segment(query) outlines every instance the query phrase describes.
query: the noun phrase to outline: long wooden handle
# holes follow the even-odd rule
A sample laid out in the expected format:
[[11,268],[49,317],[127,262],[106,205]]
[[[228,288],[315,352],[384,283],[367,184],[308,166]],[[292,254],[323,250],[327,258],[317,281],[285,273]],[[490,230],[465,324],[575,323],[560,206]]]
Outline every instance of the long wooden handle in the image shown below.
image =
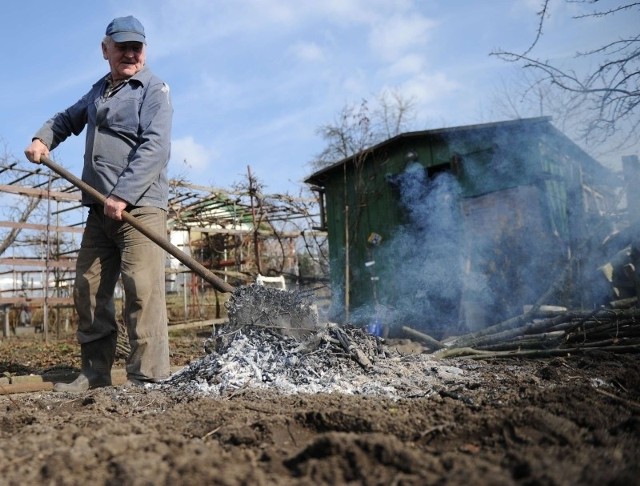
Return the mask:
[[[197,261],[174,245],[165,237],[157,234],[126,211],[122,211],[122,219],[177,259],[208,282],[216,289],[222,292],[234,292],[235,288],[214,274]],[[41,155],[40,162],[44,165],[103,205],[105,204],[106,197],[95,189],[68,171],[57,164],[47,157]]]

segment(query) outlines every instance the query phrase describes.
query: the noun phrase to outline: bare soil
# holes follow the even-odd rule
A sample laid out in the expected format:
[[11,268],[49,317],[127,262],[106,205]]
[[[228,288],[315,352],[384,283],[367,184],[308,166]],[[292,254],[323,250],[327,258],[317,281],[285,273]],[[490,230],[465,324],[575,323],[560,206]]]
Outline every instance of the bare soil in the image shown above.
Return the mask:
[[[597,354],[533,360],[502,359],[490,361],[446,360],[458,367],[480,375],[481,380],[446,388],[422,398],[394,399],[336,394],[314,395],[285,395],[263,390],[243,390],[222,398],[186,396],[167,391],[120,387],[97,389],[78,396],[46,392],[0,395],[0,484],[107,485],[210,484],[234,485],[383,484],[422,485],[426,484],[623,485],[640,484],[640,355]],[[0,341],[0,373],[33,373],[60,366],[78,367],[78,350],[72,339],[46,345],[38,340],[14,339]],[[202,347],[206,334],[188,333],[171,337],[172,364],[184,365],[204,354]]]

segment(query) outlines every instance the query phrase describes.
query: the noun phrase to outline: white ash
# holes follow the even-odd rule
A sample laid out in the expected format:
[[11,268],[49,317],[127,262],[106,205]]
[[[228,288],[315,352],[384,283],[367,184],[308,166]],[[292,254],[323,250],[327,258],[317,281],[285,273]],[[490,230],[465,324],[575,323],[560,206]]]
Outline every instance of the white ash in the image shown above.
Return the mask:
[[472,371],[442,364],[427,354],[411,354],[404,356],[380,339],[356,328],[344,328],[332,323],[301,340],[266,327],[248,326],[215,336],[205,342],[207,354],[175,374],[159,386],[175,392],[190,394],[202,394],[217,397],[227,397],[247,389],[271,389],[288,394],[341,393],[359,395],[372,395],[392,398],[425,397],[450,385],[458,385],[475,381]]

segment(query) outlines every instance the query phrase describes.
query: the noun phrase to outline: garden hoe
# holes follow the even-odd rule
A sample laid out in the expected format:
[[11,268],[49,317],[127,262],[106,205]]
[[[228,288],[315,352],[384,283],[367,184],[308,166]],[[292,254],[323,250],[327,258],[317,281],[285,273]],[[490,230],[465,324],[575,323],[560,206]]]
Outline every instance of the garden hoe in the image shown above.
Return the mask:
[[[122,220],[129,224],[201,277],[219,291],[232,294],[226,304],[230,327],[236,328],[248,325],[256,325],[276,329],[285,334],[302,335],[317,328],[317,314],[314,307],[302,293],[295,291],[287,291],[255,285],[236,288],[219,277],[190,256],[171,243],[165,235],[159,235],[126,211],[122,211]],[[83,181],[45,156],[41,156],[40,162],[67,181],[101,204],[105,203],[106,197],[94,188]]]

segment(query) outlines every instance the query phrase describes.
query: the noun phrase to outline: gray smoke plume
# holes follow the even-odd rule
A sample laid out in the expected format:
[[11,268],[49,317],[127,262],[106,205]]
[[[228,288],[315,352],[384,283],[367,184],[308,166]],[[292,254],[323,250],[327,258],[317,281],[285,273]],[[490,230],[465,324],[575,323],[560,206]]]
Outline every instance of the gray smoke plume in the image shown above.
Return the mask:
[[408,217],[407,223],[401,226],[391,239],[378,249],[377,259],[383,262],[394,262],[393,265],[384,265],[381,275],[381,281],[393,282],[392,289],[381,296],[381,301],[396,326],[403,325],[430,331],[442,331],[457,324],[462,272],[461,249],[463,245],[459,204],[460,187],[453,174],[445,172],[429,178],[424,167],[416,163],[410,165],[396,179],[400,193],[400,200]]

